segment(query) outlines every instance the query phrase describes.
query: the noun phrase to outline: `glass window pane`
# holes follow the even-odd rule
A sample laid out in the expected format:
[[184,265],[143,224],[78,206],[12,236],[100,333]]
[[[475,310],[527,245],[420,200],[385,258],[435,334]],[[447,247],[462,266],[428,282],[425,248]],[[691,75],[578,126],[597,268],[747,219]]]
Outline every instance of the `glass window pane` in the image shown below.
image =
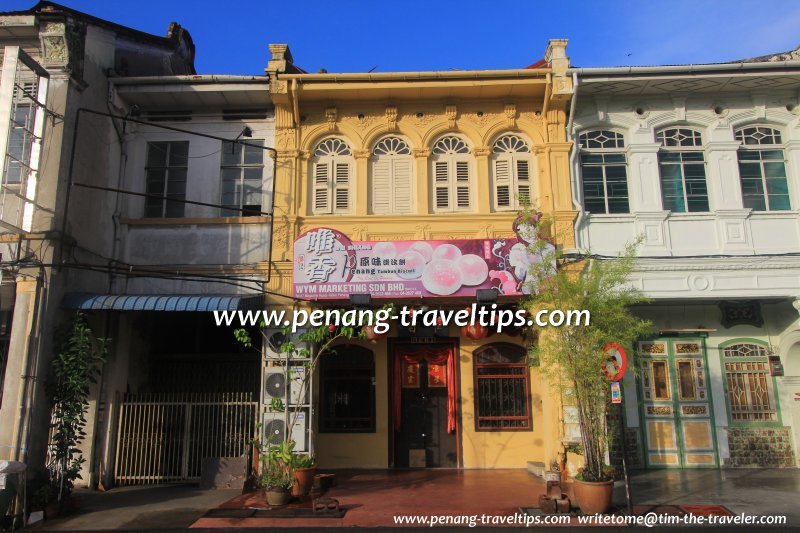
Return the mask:
[[652,361],[651,363],[653,383],[654,399],[659,400],[670,400],[669,381],[666,361]]
[[605,168],[606,178],[610,180],[626,181],[626,167],[617,165],[606,165]]
[[263,174],[263,167],[247,167],[243,169],[244,174],[243,176],[244,180],[261,182]]
[[605,154],[604,157],[604,161],[607,163],[625,163],[625,155],[623,154]]
[[222,142],[222,165],[237,165],[241,164],[241,145],[237,143],[226,142]]
[[707,212],[710,210],[709,206],[709,202],[707,197],[693,197],[689,196],[687,201],[688,203],[688,208],[689,212]]
[[785,167],[783,162],[763,162],[764,167],[765,175],[768,179],[771,178],[785,178],[786,176]]
[[167,147],[168,143],[164,142],[155,142],[151,143],[148,143],[147,164],[148,167],[159,166],[166,166],[167,156]]
[[240,168],[222,168],[222,178],[223,182],[228,181],[232,181],[236,182],[240,181],[242,169]]
[[177,194],[184,195],[186,188],[186,177],[187,169],[171,169],[169,175],[167,186],[167,195],[175,195]]
[[759,152],[761,159],[766,160],[783,160],[784,156],[782,150],[765,150]]
[[759,160],[761,159],[761,152],[754,150],[742,150],[738,152],[738,156],[740,160],[744,160],[748,161]]
[[146,170],[146,194],[152,194],[163,195],[164,191],[165,177],[167,172],[165,168],[156,168]]
[[606,213],[606,211],[604,199],[595,197],[594,198],[590,198],[587,196],[584,201],[584,207],[586,211],[591,213],[598,214],[602,214]]
[[788,195],[775,195],[769,194],[769,202],[770,210],[789,210],[791,209],[789,197]]
[[163,201],[154,199],[146,198],[145,201],[145,217],[148,218],[158,217],[162,217]]
[[629,212],[628,200],[626,196],[625,198],[609,198],[608,203],[609,208],[608,211],[611,214],[621,214]]
[[755,211],[766,211],[766,206],[765,199],[763,195],[743,195],[743,207],[752,209]]
[[691,361],[677,361],[677,370],[678,384],[680,399],[685,400],[692,400],[696,399],[695,385]]
[[172,166],[187,166],[188,162],[188,154],[189,142],[170,142],[169,165]]
[[[244,146],[244,164],[247,165],[262,164],[264,159],[264,150],[253,146]],[[264,142],[263,140],[247,140],[248,144],[263,146]]]

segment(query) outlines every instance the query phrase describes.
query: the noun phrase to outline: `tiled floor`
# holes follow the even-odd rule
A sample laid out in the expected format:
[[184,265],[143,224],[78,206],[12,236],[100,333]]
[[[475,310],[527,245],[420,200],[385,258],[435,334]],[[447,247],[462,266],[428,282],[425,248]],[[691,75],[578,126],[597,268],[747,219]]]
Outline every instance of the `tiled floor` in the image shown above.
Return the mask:
[[[405,471],[337,471],[337,486],[329,490],[324,496],[337,499],[347,511],[342,519],[214,518],[201,518],[191,527],[270,527],[293,526],[297,527],[356,526],[366,527],[395,525],[393,517],[399,515],[445,515],[449,516],[486,514],[508,516],[518,512],[519,507],[537,506],[538,496],[545,491],[545,482],[523,470],[409,470]],[[267,507],[260,494],[242,496],[222,505],[231,508]]]

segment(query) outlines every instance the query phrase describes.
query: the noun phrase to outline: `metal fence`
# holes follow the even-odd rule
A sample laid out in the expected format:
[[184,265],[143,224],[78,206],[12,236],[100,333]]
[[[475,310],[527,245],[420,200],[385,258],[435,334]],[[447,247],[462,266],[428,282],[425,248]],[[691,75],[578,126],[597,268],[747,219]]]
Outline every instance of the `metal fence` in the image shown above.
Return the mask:
[[203,458],[215,457],[236,457],[248,454],[251,441],[255,435],[258,410],[258,403],[250,392],[230,393],[157,393],[125,394],[121,404],[116,448],[115,479],[118,485],[137,485],[170,482],[198,481],[200,477]]

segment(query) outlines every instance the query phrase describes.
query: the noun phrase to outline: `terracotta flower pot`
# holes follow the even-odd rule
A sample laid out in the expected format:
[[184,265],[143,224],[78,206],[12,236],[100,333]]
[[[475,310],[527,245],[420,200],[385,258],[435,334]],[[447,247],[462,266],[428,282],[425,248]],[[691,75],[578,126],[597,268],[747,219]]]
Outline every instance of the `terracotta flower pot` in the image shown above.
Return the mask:
[[281,488],[269,488],[265,491],[266,495],[267,503],[271,506],[282,506],[288,504],[291,497],[291,494],[289,490]]
[[611,508],[613,495],[613,480],[598,482],[588,482],[575,479],[573,487],[577,504],[584,514],[593,514],[604,513]]
[[311,490],[317,471],[316,465],[308,468],[299,468],[295,469],[294,474],[296,482],[292,489],[292,496],[307,496]]

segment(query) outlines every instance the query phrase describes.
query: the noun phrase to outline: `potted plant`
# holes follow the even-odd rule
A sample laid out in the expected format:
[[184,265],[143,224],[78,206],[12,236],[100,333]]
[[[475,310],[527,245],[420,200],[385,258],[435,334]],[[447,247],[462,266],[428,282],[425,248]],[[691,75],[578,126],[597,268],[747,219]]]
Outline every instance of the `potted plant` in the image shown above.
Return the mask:
[[265,490],[267,502],[270,506],[279,506],[286,505],[291,497],[291,488],[295,483],[295,479],[292,464],[292,446],[283,443],[274,447],[262,456],[262,463],[260,484]]
[[297,497],[306,496],[310,493],[317,471],[315,460],[313,455],[309,454],[304,454],[294,453],[292,459],[292,465],[295,479],[295,483],[292,489],[292,495]]
[[635,340],[649,334],[652,324],[633,315],[629,307],[646,300],[642,294],[628,282],[634,266],[638,242],[629,244],[617,258],[602,260],[589,259],[568,264],[557,250],[552,251],[539,241],[531,243],[530,252],[543,258],[531,265],[527,279],[531,295],[525,302],[526,309],[534,316],[540,311],[569,310],[589,311],[589,318],[569,325],[539,327],[538,343],[530,348],[531,360],[561,393],[576,408],[580,431],[584,465],[575,478],[574,490],[578,505],[585,514],[603,513],[611,507],[613,488],[613,472],[606,463],[608,440],[606,413],[610,398],[610,383],[602,371],[607,358],[603,348],[610,341],[629,347]]

